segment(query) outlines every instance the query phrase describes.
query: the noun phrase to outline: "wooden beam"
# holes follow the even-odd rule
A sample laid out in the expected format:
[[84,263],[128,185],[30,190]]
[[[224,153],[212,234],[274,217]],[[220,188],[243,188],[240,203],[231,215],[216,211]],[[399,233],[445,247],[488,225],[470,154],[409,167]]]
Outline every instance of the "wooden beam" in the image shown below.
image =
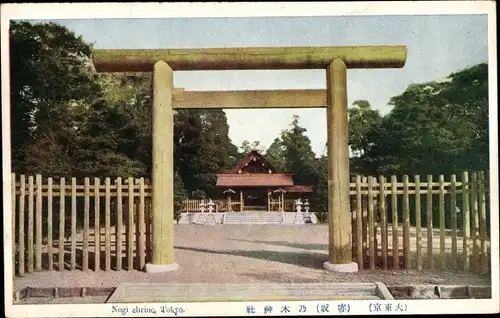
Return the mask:
[[345,63],[347,68],[402,68],[406,62],[407,52],[406,46],[347,46],[345,47],[297,47],[221,48],[177,49],[147,49],[125,50],[94,50],[92,58],[96,71],[101,72],[151,72],[155,63],[160,60],[169,64],[174,71],[207,70],[247,70],[270,69],[325,69],[335,59],[342,59]]
[[329,261],[333,264],[347,264],[352,262],[352,224],[350,208],[349,193],[350,186],[349,179],[348,123],[347,104],[347,82],[346,75],[347,69],[345,63],[340,59],[336,59],[331,63],[327,69],[328,106],[327,110],[328,164],[328,213],[329,235]]
[[174,97],[173,108],[179,109],[196,108],[315,108],[326,107],[326,90],[254,90],[232,91],[185,91],[182,89],[174,89]]
[[173,71],[167,63],[161,61],[155,64],[153,79],[153,136],[152,159],[153,163],[152,174],[153,195],[152,200],[153,234],[153,248],[152,263],[155,265],[167,265],[174,264],[173,209],[173,181],[174,176],[173,153],[173,113],[172,108],[173,90]]

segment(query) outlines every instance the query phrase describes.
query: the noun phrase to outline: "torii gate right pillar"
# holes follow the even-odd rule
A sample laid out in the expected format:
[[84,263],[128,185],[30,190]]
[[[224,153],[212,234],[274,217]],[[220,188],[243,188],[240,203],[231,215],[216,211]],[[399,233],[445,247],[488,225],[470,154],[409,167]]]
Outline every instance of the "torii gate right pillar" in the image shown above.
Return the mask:
[[329,235],[329,259],[324,265],[324,269],[340,272],[353,272],[358,271],[358,264],[352,261],[352,248],[351,235],[352,231],[349,195],[349,160],[348,137],[347,94],[347,66],[342,59],[336,58],[329,64],[326,71],[327,87],[327,123],[328,179],[328,213]]

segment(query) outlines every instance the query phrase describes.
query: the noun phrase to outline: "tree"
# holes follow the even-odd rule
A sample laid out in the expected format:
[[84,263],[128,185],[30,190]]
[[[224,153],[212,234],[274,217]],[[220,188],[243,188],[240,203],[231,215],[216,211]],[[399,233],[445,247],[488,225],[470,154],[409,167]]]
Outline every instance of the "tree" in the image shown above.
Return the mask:
[[265,155],[268,160],[273,163],[274,166],[280,171],[284,171],[285,169],[285,162],[286,158],[285,157],[284,146],[282,141],[281,138],[275,138],[273,142],[266,151]]
[[378,142],[369,152],[368,158],[379,165],[379,172],[387,172],[405,174],[451,174],[466,170],[488,170],[489,163],[488,132],[488,81],[487,64],[483,63],[451,74],[443,81],[410,85],[403,94],[391,98],[390,103],[395,108],[384,118],[377,138]]
[[120,151],[120,136],[123,132],[120,127],[116,127],[121,123],[123,114],[119,108],[111,108],[97,102],[92,108],[91,115],[88,121],[81,131],[78,142],[80,146],[75,152],[74,157],[78,161],[74,163],[76,174],[80,176],[108,176],[110,177],[147,176],[146,167],[142,162],[132,159]]
[[299,116],[294,115],[289,129],[283,130],[279,138],[276,138],[266,152],[266,158],[275,164],[278,169],[285,172],[295,172],[294,182],[298,184],[315,184],[317,180],[317,173],[315,167],[315,155],[312,149],[310,140],[305,134],[307,130],[299,125]]
[[105,175],[111,177],[125,176],[144,177],[150,176],[152,139],[151,138],[151,124],[150,101],[143,97],[147,94],[141,90],[150,83],[150,79],[142,76],[135,77],[130,75],[103,74],[99,79],[99,83],[102,93],[88,108],[81,112],[81,124],[78,131],[77,147],[73,154],[75,168],[78,175],[93,175],[100,176]]
[[188,193],[198,190],[202,190],[209,196],[214,196],[216,193],[215,182],[216,184],[216,174],[224,172],[231,168],[235,163],[238,156],[237,148],[228,137],[229,127],[227,123],[227,118],[223,110],[201,110],[193,109],[180,111],[175,114],[174,129],[175,156],[176,164],[179,168],[179,172]]
[[180,219],[185,200],[187,199],[187,195],[183,185],[182,180],[177,172],[174,175],[174,219],[178,222]]
[[293,120],[288,130],[283,131],[281,135],[282,147],[284,154],[285,161],[284,162],[284,166],[285,170],[290,172],[292,171],[296,173],[294,177],[294,182],[298,184],[315,184],[317,180],[317,176],[315,168],[314,168],[315,154],[312,149],[310,139],[305,134],[307,130],[298,124],[299,116],[294,115]]
[[316,213],[316,215],[318,222],[323,223],[327,222],[328,218],[328,155],[323,155],[315,160],[315,167],[317,175],[317,182],[314,188],[314,195],[311,199],[311,205]]
[[352,103],[354,107],[353,107],[348,110],[349,122],[349,144],[355,156],[361,157],[368,152],[375,142],[374,137],[382,122],[382,118],[377,110],[371,109],[371,106],[367,100],[359,100]]
[[[48,167],[42,168],[46,154],[43,149],[33,149],[51,143],[51,149],[59,152],[51,154],[55,157],[64,158],[67,152],[73,146],[70,142],[74,132],[71,113],[71,108],[81,104],[88,103],[99,90],[94,80],[95,76],[90,69],[90,57],[92,46],[63,26],[53,23],[36,23],[11,21],[10,26],[11,129],[12,139],[12,163],[14,171],[25,172],[35,172],[27,169],[41,169],[49,173],[53,172]],[[66,174],[70,173],[59,168],[53,171],[58,174]],[[29,167],[25,167],[25,162],[33,163]],[[37,154],[43,157],[37,158]]]
[[260,141],[256,141],[250,142],[248,140],[244,140],[239,148],[240,152],[239,151],[240,158],[241,158],[251,151],[253,150],[257,150],[258,152],[262,152],[266,149],[260,144]]

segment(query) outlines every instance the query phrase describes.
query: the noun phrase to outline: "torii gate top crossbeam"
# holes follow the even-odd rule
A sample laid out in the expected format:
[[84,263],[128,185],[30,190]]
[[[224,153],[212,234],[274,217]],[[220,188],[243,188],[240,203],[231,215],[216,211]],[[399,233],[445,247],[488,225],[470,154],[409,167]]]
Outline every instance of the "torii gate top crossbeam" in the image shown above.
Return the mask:
[[324,69],[336,58],[342,59],[348,68],[402,68],[406,62],[407,50],[405,46],[348,46],[344,47],[291,47],[281,48],[277,47],[263,48],[212,48],[190,49],[150,49],[128,50],[95,50],[93,54],[93,62],[97,72],[151,72],[155,63],[160,60],[168,63],[173,70],[179,71],[202,70],[248,70],[271,69]]

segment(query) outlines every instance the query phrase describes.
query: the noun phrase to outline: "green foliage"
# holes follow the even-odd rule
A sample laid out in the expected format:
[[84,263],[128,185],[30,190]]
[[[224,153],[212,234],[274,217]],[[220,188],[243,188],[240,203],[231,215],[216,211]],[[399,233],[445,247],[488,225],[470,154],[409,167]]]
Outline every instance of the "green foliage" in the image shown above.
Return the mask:
[[305,134],[307,130],[299,125],[299,117],[295,115],[290,125],[289,129],[282,131],[281,136],[275,139],[266,152],[266,158],[272,162],[277,168],[283,172],[295,172],[294,183],[301,185],[312,185],[314,193],[311,198],[311,209],[314,210],[325,207],[323,201],[324,185],[321,181],[322,177],[319,168],[315,155],[312,149],[310,140]]
[[375,138],[382,122],[382,118],[377,110],[372,110],[368,101],[362,100],[358,100],[353,103],[353,107],[348,110],[349,122],[349,145],[355,156],[359,157],[369,152],[376,141]]
[[273,163],[273,164],[279,171],[283,171],[287,168],[285,167],[286,163],[285,160],[286,160],[285,156],[284,147],[282,140],[279,138],[275,138],[273,142],[266,151],[265,155],[268,160]]
[[216,195],[217,191],[215,187],[216,179],[216,174],[224,172],[231,168],[236,162],[238,155],[236,146],[232,144],[228,136],[229,129],[226,116],[223,110],[204,110],[192,109],[177,112],[174,117],[174,133],[175,163],[178,168],[186,190],[190,192],[197,190],[203,190],[208,196],[212,196]]
[[[328,210],[318,210],[318,212],[315,212],[315,214],[317,222],[323,224],[328,222]],[[319,212],[320,211],[322,212]]]
[[488,134],[488,83],[487,64],[484,63],[452,74],[444,81],[410,85],[404,93],[391,99],[390,104],[394,106],[391,112],[383,118],[381,127],[376,135],[377,140],[365,156],[372,163],[371,168],[367,170],[371,173],[430,174],[451,174],[466,170],[488,170],[489,161]]
[[322,222],[327,220],[328,205],[328,159],[326,155],[316,159],[315,165],[317,173],[318,179],[317,184],[313,187],[314,194],[310,201],[313,211],[317,211],[316,215],[318,222]]
[[256,150],[260,153],[264,152],[266,150],[265,149],[261,144],[260,146],[260,141],[256,141],[250,142],[248,140],[244,140],[239,148],[239,158],[243,158],[245,155],[254,150]]
[[202,190],[198,189],[191,192],[191,194],[190,198],[197,200],[207,199],[207,197],[206,193]]
[[312,185],[317,183],[317,174],[314,166],[315,160],[315,155],[312,149],[310,139],[305,134],[307,130],[298,124],[299,116],[295,115],[289,129],[282,132],[280,137],[281,141],[282,155],[284,159],[284,170],[288,172],[295,172],[294,181],[297,184]]
[[[102,91],[102,96],[96,100],[93,104],[79,115],[83,117],[79,132],[77,142],[79,146],[73,155],[79,159],[75,163],[76,175],[106,175],[110,177],[127,176],[146,176],[150,174],[152,140],[151,135],[150,104],[144,104],[145,99],[140,91],[141,87],[151,82],[148,78],[138,77],[142,80],[143,85],[132,86],[129,79],[125,77],[120,78],[116,75],[101,76],[99,80]],[[117,94],[116,91],[121,91],[122,95]]]
[[175,172],[174,179],[174,219],[178,222],[180,219],[182,210],[184,205],[184,201],[187,199],[187,195],[183,185],[182,180],[177,172],[176,174]]
[[[59,151],[52,156],[64,158],[66,154],[72,147],[71,141],[74,133],[71,109],[79,104],[89,102],[98,90],[95,80],[96,75],[91,72],[89,61],[92,47],[63,26],[53,23],[33,24],[26,22],[10,21],[10,56],[11,104],[12,161],[13,169],[20,172],[33,173],[37,166],[25,166],[24,161],[43,161],[45,155],[43,151],[34,153],[41,154],[42,158],[36,158],[34,154],[26,152],[33,149],[33,143],[37,143],[41,146],[50,143],[53,150]],[[65,174],[69,173],[60,168],[56,172]],[[26,149],[30,145],[30,149]]]

